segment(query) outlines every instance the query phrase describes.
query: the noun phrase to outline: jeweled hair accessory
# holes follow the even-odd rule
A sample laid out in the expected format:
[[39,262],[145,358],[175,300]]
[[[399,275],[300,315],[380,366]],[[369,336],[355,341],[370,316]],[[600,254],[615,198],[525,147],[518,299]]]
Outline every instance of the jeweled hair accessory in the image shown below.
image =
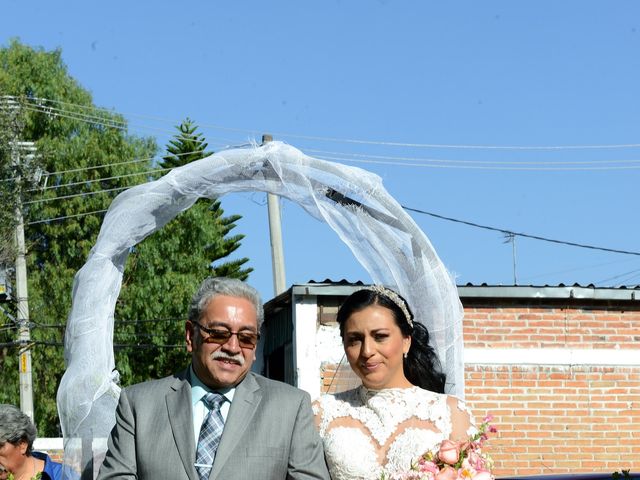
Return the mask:
[[363,288],[364,290],[368,290],[384,296],[390,300],[399,307],[402,311],[406,319],[408,324],[413,328],[413,321],[410,314],[405,301],[394,291],[381,285],[372,285]]

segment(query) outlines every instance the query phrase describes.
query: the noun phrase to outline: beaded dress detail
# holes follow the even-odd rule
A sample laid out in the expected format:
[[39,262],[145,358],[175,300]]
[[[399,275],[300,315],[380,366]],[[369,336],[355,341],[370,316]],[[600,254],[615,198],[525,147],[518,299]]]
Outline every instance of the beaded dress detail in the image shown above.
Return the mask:
[[[418,387],[371,390],[361,386],[355,389],[334,395],[324,395],[314,405],[314,412],[319,418],[319,433],[323,440],[326,458],[332,480],[374,480],[380,478],[381,472],[392,473],[407,470],[411,463],[427,450],[437,448],[442,441],[450,436],[452,429],[451,414],[447,401],[448,396],[428,391]],[[463,402],[458,400],[458,409],[467,410]]]

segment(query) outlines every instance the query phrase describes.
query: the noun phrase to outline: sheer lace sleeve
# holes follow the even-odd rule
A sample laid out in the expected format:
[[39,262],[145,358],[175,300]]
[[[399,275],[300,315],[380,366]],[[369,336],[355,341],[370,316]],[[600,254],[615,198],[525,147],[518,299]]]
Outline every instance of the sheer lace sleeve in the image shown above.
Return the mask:
[[452,431],[449,438],[458,441],[465,441],[472,435],[477,432],[477,429],[472,415],[465,402],[453,396],[448,396],[447,403],[450,413]]

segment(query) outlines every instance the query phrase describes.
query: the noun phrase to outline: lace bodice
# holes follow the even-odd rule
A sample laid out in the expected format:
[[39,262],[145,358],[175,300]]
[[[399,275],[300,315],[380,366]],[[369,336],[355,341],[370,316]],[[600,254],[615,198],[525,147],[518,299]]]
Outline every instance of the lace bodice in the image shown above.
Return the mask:
[[[332,480],[377,480],[383,471],[391,473],[407,470],[412,462],[427,450],[437,448],[443,439],[449,438],[452,431],[451,413],[447,402],[448,396],[424,390],[418,387],[388,389],[376,391],[361,387],[334,396],[325,394],[314,405],[314,411],[324,445],[325,454]],[[458,408],[465,410],[464,404],[459,401]]]

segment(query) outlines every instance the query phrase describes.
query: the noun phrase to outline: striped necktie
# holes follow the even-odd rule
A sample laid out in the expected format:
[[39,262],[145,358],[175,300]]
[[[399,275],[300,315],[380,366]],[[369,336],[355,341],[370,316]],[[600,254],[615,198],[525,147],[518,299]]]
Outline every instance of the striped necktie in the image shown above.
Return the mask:
[[200,480],[207,480],[209,476],[224,427],[224,421],[221,414],[220,408],[226,399],[222,394],[213,392],[207,393],[203,399],[204,404],[209,408],[209,412],[203,421],[199,435],[196,456],[195,466]]

